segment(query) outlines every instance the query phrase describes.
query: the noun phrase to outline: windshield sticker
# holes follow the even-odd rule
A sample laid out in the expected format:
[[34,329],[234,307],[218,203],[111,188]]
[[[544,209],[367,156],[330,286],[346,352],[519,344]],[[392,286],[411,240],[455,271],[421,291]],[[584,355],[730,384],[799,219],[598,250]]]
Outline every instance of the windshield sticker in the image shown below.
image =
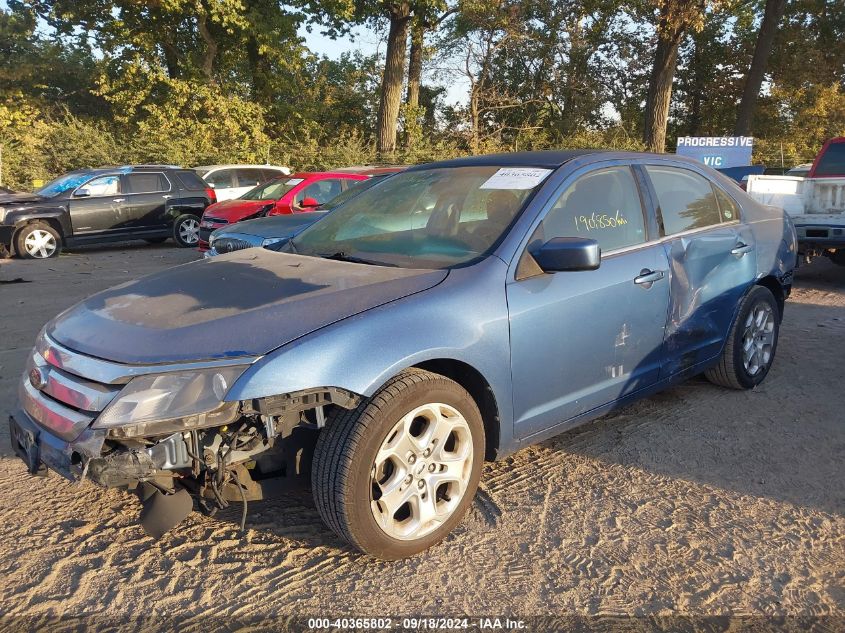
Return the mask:
[[298,178],[293,178],[286,181],[285,184],[286,185],[290,186],[294,186],[299,184],[304,181],[304,179]]
[[501,168],[479,187],[482,189],[526,190],[534,188],[550,174],[552,170],[539,168],[532,168],[513,167],[509,168]]

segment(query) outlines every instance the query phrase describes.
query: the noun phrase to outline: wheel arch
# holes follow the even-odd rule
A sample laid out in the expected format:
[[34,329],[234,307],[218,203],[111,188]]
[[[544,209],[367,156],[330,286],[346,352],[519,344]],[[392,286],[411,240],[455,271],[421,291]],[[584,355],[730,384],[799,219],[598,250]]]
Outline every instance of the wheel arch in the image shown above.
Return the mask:
[[764,287],[771,291],[776,301],[778,308],[780,318],[782,319],[784,312],[785,296],[783,288],[778,279],[773,275],[768,275],[757,280],[755,285]]
[[59,235],[63,240],[66,239],[66,231],[59,219],[54,216],[31,216],[29,217],[21,218],[15,222],[15,227],[13,240],[17,239],[18,235],[27,225],[39,222],[43,222],[51,226]]
[[415,364],[413,367],[442,375],[459,384],[470,394],[478,406],[481,414],[485,432],[485,459],[490,460],[494,459],[499,448],[500,434],[500,419],[498,406],[495,395],[488,381],[479,371],[467,363],[452,358],[439,358]]
[[60,241],[59,248],[66,242],[67,236],[62,224],[57,217],[51,216],[34,216],[20,219],[16,221],[11,235],[10,246],[10,251],[14,251],[17,256],[22,256],[18,252],[17,244],[20,234],[27,226],[41,222],[45,223],[55,230],[59,236]]

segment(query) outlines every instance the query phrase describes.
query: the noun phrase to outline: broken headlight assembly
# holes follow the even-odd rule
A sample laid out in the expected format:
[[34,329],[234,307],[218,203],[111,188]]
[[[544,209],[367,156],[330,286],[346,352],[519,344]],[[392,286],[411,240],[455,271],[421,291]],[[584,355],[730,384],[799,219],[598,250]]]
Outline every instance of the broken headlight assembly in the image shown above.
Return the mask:
[[138,376],[130,381],[107,407],[94,423],[95,428],[107,429],[110,437],[125,438],[165,434],[186,430],[226,424],[237,418],[239,402],[223,402],[226,393],[248,366],[244,365],[174,373]]

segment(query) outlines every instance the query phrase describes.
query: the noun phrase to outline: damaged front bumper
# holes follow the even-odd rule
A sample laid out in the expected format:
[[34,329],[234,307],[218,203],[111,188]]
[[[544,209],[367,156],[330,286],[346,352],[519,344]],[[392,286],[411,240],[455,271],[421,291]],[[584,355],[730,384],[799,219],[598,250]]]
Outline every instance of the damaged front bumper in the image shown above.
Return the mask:
[[103,453],[107,431],[98,429],[85,429],[74,441],[68,441],[54,435],[40,426],[23,410],[17,410],[9,418],[11,444],[14,451],[25,463],[29,472],[35,475],[47,475],[47,468],[75,483],[87,477],[97,484],[106,487],[133,486],[136,482],[155,478],[164,464],[157,464],[168,445],[163,444],[144,450],[115,450]]
[[[325,424],[327,407],[353,408],[361,402],[358,395],[330,386],[242,401],[223,401],[225,388],[237,378],[246,359],[189,363],[177,366],[127,366],[86,356],[63,347],[42,333],[19,385],[18,406],[9,418],[11,445],[32,475],[46,475],[50,469],[74,483],[86,478],[103,487],[134,490],[142,502],[142,526],[155,537],[179,522],[193,507],[185,497],[197,498],[201,508],[210,512],[226,507],[229,501],[253,501],[274,493],[279,483],[297,486],[304,482],[311,462],[306,458],[316,441],[316,432]],[[145,403],[157,404],[165,394],[170,398],[159,419],[152,417]],[[218,400],[209,400],[205,394],[210,388]],[[203,401],[198,414],[189,408]],[[131,419],[136,407],[142,407],[139,417]]]

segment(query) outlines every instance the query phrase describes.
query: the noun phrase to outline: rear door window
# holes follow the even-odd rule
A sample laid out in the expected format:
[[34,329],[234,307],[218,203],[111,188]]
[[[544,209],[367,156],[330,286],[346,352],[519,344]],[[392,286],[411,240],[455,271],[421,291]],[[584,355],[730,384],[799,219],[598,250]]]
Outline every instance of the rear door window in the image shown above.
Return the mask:
[[128,193],[140,194],[141,193],[153,193],[166,191],[170,191],[170,183],[162,173],[152,173],[137,172],[128,174],[127,181],[129,190]]
[[242,188],[247,187],[251,188],[260,185],[265,179],[261,169],[256,169],[240,168],[235,170],[236,187]]
[[232,180],[233,172],[229,169],[224,169],[213,172],[205,177],[205,181],[216,188],[233,188]]
[[657,195],[665,235],[673,235],[692,230],[720,224],[722,216],[712,186],[708,180],[692,171],[673,167],[648,165],[645,168]]

